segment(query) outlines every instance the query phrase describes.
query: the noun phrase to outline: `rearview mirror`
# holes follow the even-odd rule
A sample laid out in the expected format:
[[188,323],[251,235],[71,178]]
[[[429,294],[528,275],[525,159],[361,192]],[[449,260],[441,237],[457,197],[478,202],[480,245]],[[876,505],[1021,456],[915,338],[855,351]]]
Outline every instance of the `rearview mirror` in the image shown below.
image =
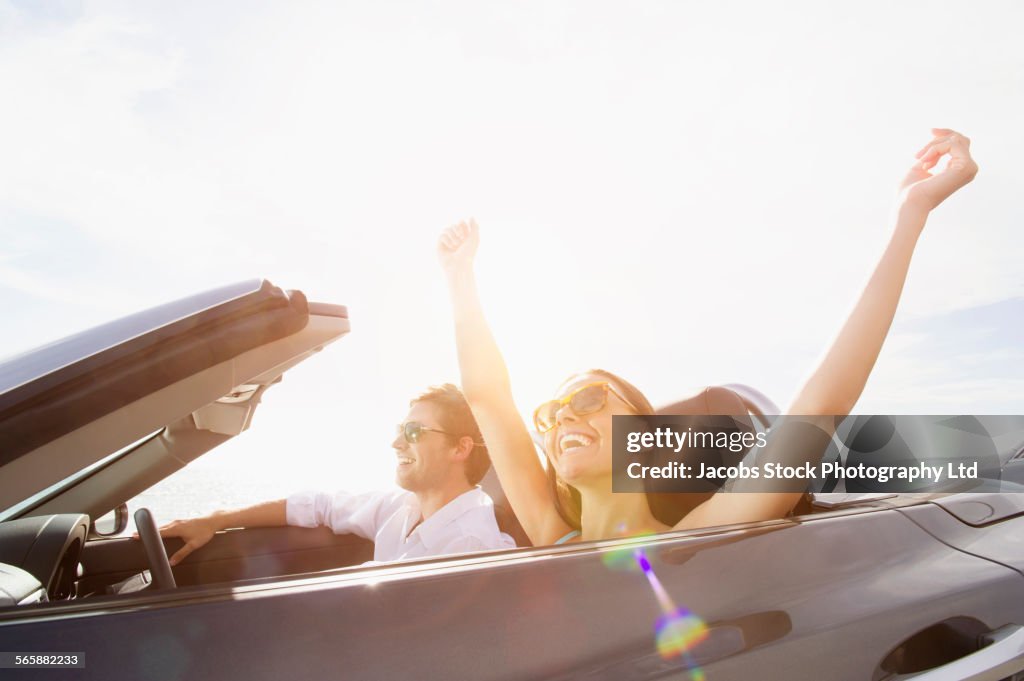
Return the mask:
[[106,537],[110,537],[115,536],[121,533],[127,528],[129,515],[127,503],[123,503],[108,513],[92,522],[90,533],[95,536]]

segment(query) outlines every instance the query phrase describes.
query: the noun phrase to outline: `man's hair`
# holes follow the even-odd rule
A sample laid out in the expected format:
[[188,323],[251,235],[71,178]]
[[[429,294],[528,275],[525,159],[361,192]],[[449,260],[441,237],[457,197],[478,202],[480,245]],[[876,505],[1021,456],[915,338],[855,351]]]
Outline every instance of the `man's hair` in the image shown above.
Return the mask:
[[410,406],[423,402],[430,403],[437,406],[442,429],[446,431],[455,443],[463,437],[471,437],[475,445],[465,463],[465,475],[470,484],[478,484],[486,474],[491,464],[484,440],[467,401],[459,388],[452,384],[447,383],[440,385],[432,386],[410,401]]

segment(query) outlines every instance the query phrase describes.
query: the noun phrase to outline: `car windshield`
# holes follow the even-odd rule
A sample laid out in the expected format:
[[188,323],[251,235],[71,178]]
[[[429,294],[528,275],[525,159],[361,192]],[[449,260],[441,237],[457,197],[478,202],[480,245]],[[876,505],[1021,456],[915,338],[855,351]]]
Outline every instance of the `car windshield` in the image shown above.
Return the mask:
[[152,433],[101,459],[89,466],[44,489],[22,501],[0,512],[0,522],[10,519],[33,507],[55,494],[76,484],[87,477],[95,471],[118,459],[125,454],[133,450],[138,446],[159,434],[163,429]]
[[[350,410],[310,399],[309,384],[318,378],[301,366],[293,369],[286,380],[268,390],[256,412],[252,428],[214,448],[127,501],[129,513],[129,531],[134,532],[134,512],[141,507],[149,508],[158,524],[202,516],[218,510],[236,509],[270,500],[280,499],[302,490],[364,492],[392,487],[394,483],[395,457],[391,445],[395,418],[386,413],[374,414],[358,409]],[[304,418],[314,424],[296,433],[296,427]],[[359,432],[359,436],[338,434]],[[316,360],[327,360],[326,354]]]
[[173,520],[198,517],[220,510],[240,508],[275,499],[283,498],[298,490],[310,487],[313,481],[286,474],[268,477],[258,471],[240,470],[232,464],[232,452],[215,450],[127,501],[130,516],[125,534],[135,533],[134,512],[140,508],[148,508],[157,522],[162,525]]

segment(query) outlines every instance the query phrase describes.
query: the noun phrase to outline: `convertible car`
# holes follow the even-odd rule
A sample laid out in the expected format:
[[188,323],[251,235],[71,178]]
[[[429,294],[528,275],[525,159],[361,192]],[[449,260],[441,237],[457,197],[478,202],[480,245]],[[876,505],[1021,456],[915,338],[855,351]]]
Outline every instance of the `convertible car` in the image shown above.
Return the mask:
[[[826,679],[864,680],[1024,679],[1024,494],[981,491],[961,494],[810,493],[795,515],[784,520],[549,547],[530,547],[365,567],[373,546],[363,539],[314,528],[228,529],[172,570],[166,561],[181,542],[160,539],[148,509],[127,509],[125,502],[249,427],[262,394],[294,366],[349,332],[348,311],[257,280],[232,285],[143,312],[56,342],[0,363],[0,678],[44,680],[343,679]],[[720,412],[715,399],[737,400],[754,420],[777,410],[756,391],[729,385],[680,403],[665,413]],[[994,434],[1004,480],[1022,480],[1024,426],[1010,418]],[[488,482],[506,528],[518,532],[498,484]],[[120,535],[131,512],[142,541]],[[672,514],[671,495],[660,512]]]

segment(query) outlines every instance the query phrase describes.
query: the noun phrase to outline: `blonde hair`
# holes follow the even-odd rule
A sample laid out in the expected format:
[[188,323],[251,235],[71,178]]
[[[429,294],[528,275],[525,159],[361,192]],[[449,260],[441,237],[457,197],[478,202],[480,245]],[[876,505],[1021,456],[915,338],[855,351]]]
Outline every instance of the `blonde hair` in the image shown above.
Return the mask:
[[486,445],[468,402],[459,388],[451,383],[432,386],[410,401],[410,406],[420,402],[435,404],[439,409],[438,417],[444,430],[449,433],[448,437],[456,442],[463,437],[471,437],[475,445],[465,463],[465,474],[468,482],[472,485],[478,484],[486,474],[491,464]]

